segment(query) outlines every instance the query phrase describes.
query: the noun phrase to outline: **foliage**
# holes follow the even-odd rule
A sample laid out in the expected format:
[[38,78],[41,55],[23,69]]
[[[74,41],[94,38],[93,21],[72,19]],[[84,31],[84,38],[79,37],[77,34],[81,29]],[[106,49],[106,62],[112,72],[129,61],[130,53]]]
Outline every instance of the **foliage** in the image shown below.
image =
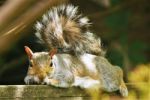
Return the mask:
[[[141,40],[130,40],[130,35],[129,31],[130,27],[129,23],[131,16],[133,16],[132,12],[128,9],[122,9],[120,10],[115,12],[110,15],[105,17],[104,21],[104,25],[110,30],[107,34],[109,38],[108,39],[110,40],[107,40],[109,45],[108,44],[109,48],[114,42],[117,42],[120,47],[122,50],[121,52],[116,48],[112,46],[112,47],[108,49],[108,57],[112,63],[122,66],[123,66],[123,53],[127,54],[128,58],[128,59],[134,67],[137,64],[142,63],[146,63],[148,61],[145,55],[143,54],[148,50],[150,50],[150,48],[148,48],[148,44]],[[112,5],[119,5],[123,3],[119,1],[121,0],[112,0]]]
[[144,63],[148,62],[146,56],[144,54],[145,51],[149,49],[148,47],[149,46],[145,44],[141,41],[135,41],[129,45],[129,49],[130,53],[129,51],[129,57],[133,64],[134,62],[135,65],[140,63]]
[[[134,97],[135,99],[133,100],[141,99],[139,100],[144,99],[145,99],[145,100],[149,98],[150,98],[150,94],[149,96],[150,91],[149,86],[150,88],[150,64],[142,64],[138,65],[130,74],[129,72],[129,82],[132,83],[136,83],[131,86],[135,89],[133,89],[128,93],[130,94],[129,97]],[[133,93],[134,91],[134,95]]]

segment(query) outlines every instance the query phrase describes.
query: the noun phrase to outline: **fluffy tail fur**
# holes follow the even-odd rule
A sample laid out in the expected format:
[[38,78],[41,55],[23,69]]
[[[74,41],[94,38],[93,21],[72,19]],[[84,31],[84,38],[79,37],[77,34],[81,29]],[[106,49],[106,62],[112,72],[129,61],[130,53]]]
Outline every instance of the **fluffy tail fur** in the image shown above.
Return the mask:
[[49,49],[54,48],[61,48],[62,50],[62,52],[70,51],[73,53],[78,54],[85,53],[85,52],[93,54],[100,55],[104,54],[101,48],[101,42],[100,38],[97,38],[94,34],[90,32],[88,28],[90,25],[89,20],[87,17],[83,17],[78,11],[78,7],[74,7],[73,5],[61,5],[57,7],[54,7],[46,12],[42,17],[42,20],[37,22],[35,26],[37,33],[36,31],[36,35],[40,40],[40,41],[48,46]]

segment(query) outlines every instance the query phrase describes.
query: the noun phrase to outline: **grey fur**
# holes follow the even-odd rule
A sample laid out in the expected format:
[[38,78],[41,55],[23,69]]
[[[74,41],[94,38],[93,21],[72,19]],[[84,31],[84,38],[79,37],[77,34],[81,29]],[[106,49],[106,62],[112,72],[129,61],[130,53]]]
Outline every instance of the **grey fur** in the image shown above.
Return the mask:
[[[127,96],[128,95],[128,91],[126,87],[126,85],[123,89],[121,86],[123,81],[124,84],[123,77],[123,73],[120,67],[116,66],[114,66],[108,62],[108,61],[105,57],[99,56],[90,55],[94,57],[93,61],[91,58],[90,61],[92,60],[92,62],[94,66],[90,66],[93,67],[95,66],[95,70],[98,72],[93,72],[83,63],[86,63],[82,60],[82,56],[84,55],[80,55],[79,57],[75,57],[71,55],[67,54],[57,54],[55,55],[57,59],[54,58],[53,61],[55,69],[55,70],[52,76],[51,74],[50,77],[56,79],[60,81],[60,84],[55,86],[62,87],[64,87],[64,85],[62,84],[66,84],[65,88],[66,87],[68,87],[73,86],[70,84],[74,84],[76,77],[78,77],[82,80],[84,80],[83,82],[77,85],[78,86],[82,88],[85,88],[87,84],[89,84],[85,82],[89,82],[88,79],[90,79],[90,81],[99,81],[98,85],[100,86],[96,87],[106,91],[111,92],[115,91],[120,90],[120,91],[123,96]],[[82,76],[76,76],[75,74],[75,70],[79,70],[84,72],[82,73],[85,74],[81,77]],[[93,73],[91,75],[96,74],[94,73],[98,74],[98,78],[96,79],[92,79],[90,75],[90,73]],[[69,62],[71,63],[67,63],[66,60]],[[85,54],[88,55],[90,54]],[[50,84],[49,82],[48,84]],[[84,85],[85,83],[86,85]],[[93,85],[94,87],[94,84]]]
[[[32,71],[30,68],[35,68],[34,71],[35,69],[37,73],[32,74],[28,73],[28,74],[25,78],[25,83],[28,84],[36,83],[41,84],[45,83],[49,85],[53,85],[53,86],[66,88],[74,86],[78,86],[82,88],[89,88],[95,86],[100,89],[110,92],[118,90],[120,90],[120,92],[123,96],[127,96],[128,95],[128,91],[123,80],[123,74],[121,68],[117,67],[119,66],[114,66],[108,62],[108,61],[105,57],[88,54],[86,54],[86,53],[82,55],[76,56],[69,54],[55,54],[50,60],[50,56],[49,53],[43,52],[39,52],[37,53],[33,53],[33,57],[32,59],[35,65],[38,65],[33,67],[29,66],[29,68],[30,70],[27,71]],[[45,71],[42,69],[46,68],[46,65],[49,69],[49,67],[53,70],[48,70],[50,71],[44,77],[43,75],[42,80],[39,75],[41,75],[40,71]],[[58,82],[56,83],[51,83],[54,82],[50,80],[55,80]],[[50,62],[52,62],[52,67],[48,66],[50,65]]]

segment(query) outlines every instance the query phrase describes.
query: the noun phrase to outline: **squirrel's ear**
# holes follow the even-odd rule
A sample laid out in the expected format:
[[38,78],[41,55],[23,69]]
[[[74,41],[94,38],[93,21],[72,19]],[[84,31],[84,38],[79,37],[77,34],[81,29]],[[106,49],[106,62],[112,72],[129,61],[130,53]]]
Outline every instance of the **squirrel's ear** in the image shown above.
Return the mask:
[[57,49],[56,48],[52,49],[49,53],[49,54],[51,58],[57,53]]
[[32,50],[27,46],[24,46],[25,50],[27,54],[30,59],[32,58],[33,54]]

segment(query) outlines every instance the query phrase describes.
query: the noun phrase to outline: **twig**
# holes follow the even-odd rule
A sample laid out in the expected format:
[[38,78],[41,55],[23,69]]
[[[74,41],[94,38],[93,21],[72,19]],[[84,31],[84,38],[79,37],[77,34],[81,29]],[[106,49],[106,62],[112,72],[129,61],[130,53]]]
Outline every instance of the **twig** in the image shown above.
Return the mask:
[[5,51],[15,42],[20,38],[22,38],[20,37],[24,35],[20,33],[27,28],[29,28],[30,25],[40,16],[49,8],[57,4],[63,3],[67,1],[68,0],[54,0],[56,1],[50,0],[42,0],[40,1],[34,6],[19,18],[15,21],[7,28],[0,33],[0,34],[4,34],[4,35],[0,37],[0,53],[4,52]]
[[7,1],[6,2],[4,5],[3,4],[0,10],[0,30],[1,30],[10,23],[10,21],[14,19],[16,17],[21,13],[23,12],[26,7],[27,9],[29,5],[34,1],[36,0],[15,0],[11,1],[13,0],[9,0]]

